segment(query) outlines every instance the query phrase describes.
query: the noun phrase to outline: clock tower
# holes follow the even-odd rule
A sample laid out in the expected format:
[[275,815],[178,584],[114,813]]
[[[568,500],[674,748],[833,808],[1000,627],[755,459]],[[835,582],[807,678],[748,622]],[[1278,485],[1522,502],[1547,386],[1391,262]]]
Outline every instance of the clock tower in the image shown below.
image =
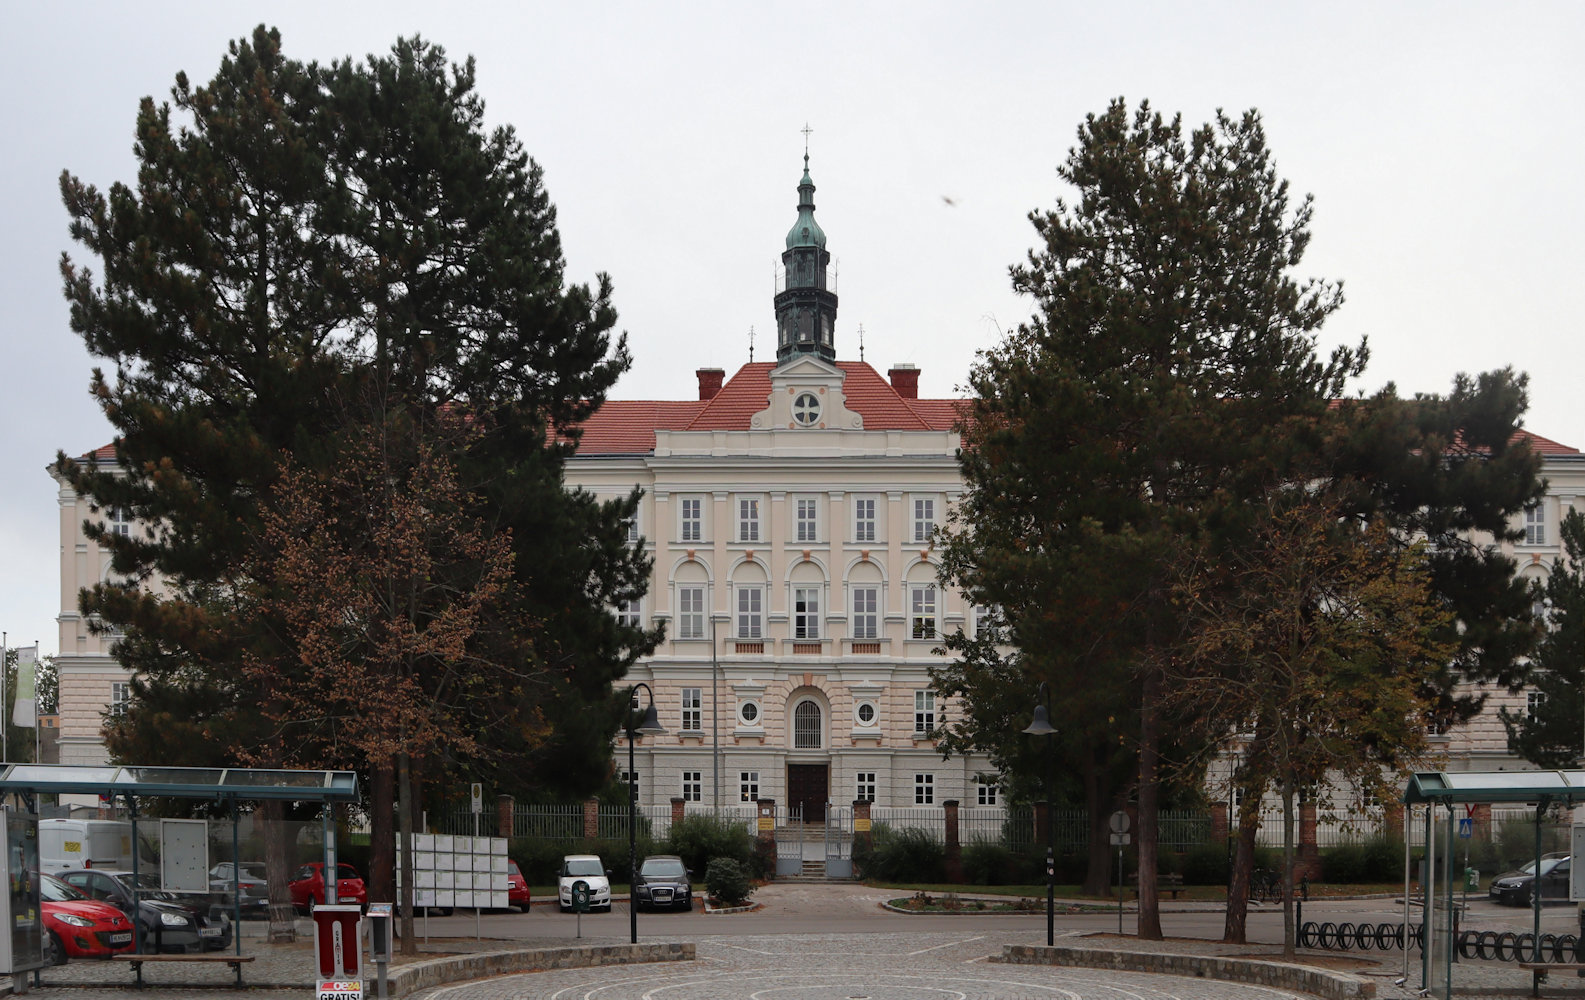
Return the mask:
[[778,334],[777,363],[783,364],[798,357],[813,355],[830,363],[836,360],[833,331],[837,308],[837,295],[828,285],[829,253],[826,249],[826,236],[814,218],[814,185],[808,169],[808,151],[804,157],[805,168],[799,187],[798,217],[786,238],[786,248],[782,256],[783,267],[774,301]]

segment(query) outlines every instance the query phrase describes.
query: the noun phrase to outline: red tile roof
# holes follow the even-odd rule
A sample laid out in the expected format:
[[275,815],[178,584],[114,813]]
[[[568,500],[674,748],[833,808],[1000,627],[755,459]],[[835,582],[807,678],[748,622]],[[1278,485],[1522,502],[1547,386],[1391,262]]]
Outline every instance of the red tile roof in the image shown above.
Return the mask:
[[[608,401],[583,424],[583,434],[578,450],[580,455],[633,454],[653,451],[656,430],[749,430],[752,415],[766,409],[771,391],[769,374],[777,365],[769,362],[755,362],[742,366],[709,401]],[[864,430],[950,430],[962,401],[904,399],[873,367],[864,362],[836,362],[846,374],[843,390],[847,407],[863,416]]]

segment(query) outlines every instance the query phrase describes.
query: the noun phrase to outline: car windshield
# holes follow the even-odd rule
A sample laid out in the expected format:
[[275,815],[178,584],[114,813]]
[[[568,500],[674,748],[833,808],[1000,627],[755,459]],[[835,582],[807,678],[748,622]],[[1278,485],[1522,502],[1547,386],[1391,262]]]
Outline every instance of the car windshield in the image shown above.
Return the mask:
[[594,876],[599,877],[605,875],[601,862],[597,859],[569,859],[565,862],[567,876]]
[[40,881],[40,894],[43,900],[54,902],[72,902],[88,900],[88,896],[69,884],[50,876],[43,876]]
[[647,877],[680,877],[686,875],[686,871],[680,859],[674,858],[649,858],[644,861],[641,867],[641,874]]

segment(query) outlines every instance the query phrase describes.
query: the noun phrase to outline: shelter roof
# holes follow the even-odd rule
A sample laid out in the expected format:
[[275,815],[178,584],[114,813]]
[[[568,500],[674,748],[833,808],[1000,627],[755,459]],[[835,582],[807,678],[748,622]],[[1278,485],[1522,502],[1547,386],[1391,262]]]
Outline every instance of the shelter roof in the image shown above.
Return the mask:
[[1427,803],[1529,803],[1547,799],[1551,801],[1585,801],[1585,771],[1522,771],[1418,772],[1411,776],[1404,790],[1403,801],[1408,805]]
[[97,794],[112,798],[117,795],[158,796],[183,798],[310,801],[355,801],[357,797],[356,773],[348,771],[282,770],[272,769],[20,764],[5,765],[0,772],[0,793],[18,791]]

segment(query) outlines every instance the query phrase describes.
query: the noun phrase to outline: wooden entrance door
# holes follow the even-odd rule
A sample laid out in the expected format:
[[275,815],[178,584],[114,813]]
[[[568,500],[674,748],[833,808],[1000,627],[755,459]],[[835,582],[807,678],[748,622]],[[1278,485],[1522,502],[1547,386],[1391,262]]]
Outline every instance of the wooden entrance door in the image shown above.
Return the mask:
[[804,822],[825,822],[825,808],[829,793],[828,779],[829,775],[828,765],[788,764],[788,804],[790,809],[801,809]]

